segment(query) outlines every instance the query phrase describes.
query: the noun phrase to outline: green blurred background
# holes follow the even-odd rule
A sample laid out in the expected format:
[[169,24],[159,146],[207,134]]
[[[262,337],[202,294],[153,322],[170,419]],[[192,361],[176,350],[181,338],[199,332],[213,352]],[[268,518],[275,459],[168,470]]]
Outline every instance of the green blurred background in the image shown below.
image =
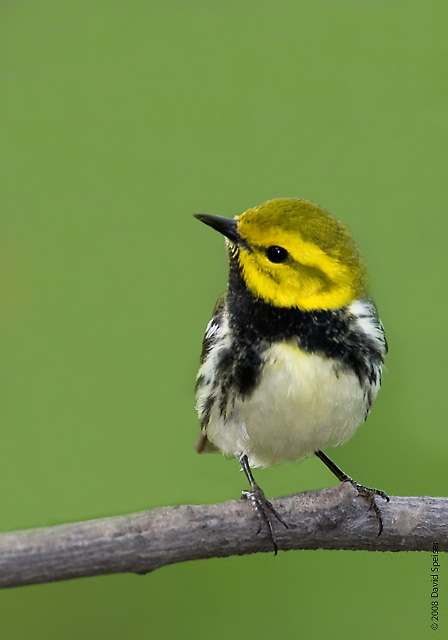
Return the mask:
[[[0,530],[14,530],[124,513],[170,504],[218,502],[237,497],[246,484],[235,463],[216,456],[197,456],[191,446],[199,427],[194,411],[194,382],[203,332],[215,300],[227,282],[223,240],[192,218],[194,211],[232,216],[273,196],[301,196],[317,201],[350,226],[369,264],[373,289],[391,344],[383,388],[367,425],[345,446],[329,454],[357,480],[399,495],[447,495],[446,452],[446,275],[448,123],[447,53],[448,6],[445,0],[340,0],[181,2],[8,0],[0,6],[1,165],[0,274],[0,482]],[[2,639],[216,638],[329,637],[335,638],[430,637],[430,555],[314,551],[202,561],[164,568],[144,577],[123,574],[0,592],[0,631]],[[334,478],[316,458],[259,472],[257,477],[268,496],[334,485]],[[448,590],[448,565],[441,579]],[[439,605],[448,613],[446,594]]]

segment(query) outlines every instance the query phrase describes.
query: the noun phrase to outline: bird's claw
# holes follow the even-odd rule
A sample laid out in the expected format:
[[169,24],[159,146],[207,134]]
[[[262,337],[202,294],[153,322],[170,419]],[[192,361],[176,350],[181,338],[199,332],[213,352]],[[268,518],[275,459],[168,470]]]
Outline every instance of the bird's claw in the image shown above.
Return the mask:
[[[281,517],[270,501],[266,499],[263,491],[257,484],[253,484],[251,490],[242,491],[242,497],[251,501],[257,512],[268,527],[271,539],[274,549],[274,554],[277,555],[278,547],[273,525],[273,517],[278,521],[286,528],[288,528],[288,526]],[[258,534],[261,530],[261,523],[257,533]]]
[[372,488],[367,487],[359,484],[350,478],[346,478],[344,481],[350,483],[357,491],[359,496],[364,497],[368,501],[369,505],[369,509],[374,511],[379,524],[379,529],[378,536],[380,536],[383,530],[383,521],[381,511],[376,502],[374,497],[378,496],[382,498],[387,502],[391,501],[389,497],[384,491]]

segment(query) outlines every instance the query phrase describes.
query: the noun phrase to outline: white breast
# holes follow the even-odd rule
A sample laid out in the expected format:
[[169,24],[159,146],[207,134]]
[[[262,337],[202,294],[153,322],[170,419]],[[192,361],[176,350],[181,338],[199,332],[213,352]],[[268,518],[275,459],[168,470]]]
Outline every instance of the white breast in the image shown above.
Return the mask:
[[[255,391],[246,399],[236,397],[233,407],[229,402],[227,414],[223,418],[217,401],[212,407],[207,432],[208,438],[228,457],[246,454],[252,467],[264,467],[279,464],[285,461],[297,461],[327,446],[340,444],[348,440],[365,418],[367,405],[365,390],[361,388],[358,377],[348,369],[342,369],[334,360],[299,350],[296,344],[280,343],[272,346],[265,352],[262,378]],[[378,384],[371,390],[373,399],[378,391]]]

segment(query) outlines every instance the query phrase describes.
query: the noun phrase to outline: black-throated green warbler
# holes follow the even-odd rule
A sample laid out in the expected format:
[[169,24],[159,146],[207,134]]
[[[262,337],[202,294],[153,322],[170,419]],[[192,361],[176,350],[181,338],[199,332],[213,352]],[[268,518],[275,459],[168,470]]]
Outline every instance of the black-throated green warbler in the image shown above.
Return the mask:
[[375,501],[376,495],[389,499],[383,492],[358,485],[322,452],[323,448],[345,443],[366,418],[380,387],[382,366],[387,347],[384,331],[374,303],[369,296],[365,266],[347,228],[319,206],[303,199],[279,198],[264,203],[234,218],[200,214],[195,217],[225,235],[230,266],[228,289],[219,299],[205,333],[200,368],[197,379],[197,411],[203,429],[194,446],[199,453],[220,450],[225,456],[238,458],[252,488],[243,494],[250,498],[269,527],[274,547],[277,552],[272,516],[284,523],[254,480],[251,468],[276,465],[286,461],[298,461],[315,453],[341,481],[349,481],[368,499],[379,520],[379,534],[382,529],[381,513]]

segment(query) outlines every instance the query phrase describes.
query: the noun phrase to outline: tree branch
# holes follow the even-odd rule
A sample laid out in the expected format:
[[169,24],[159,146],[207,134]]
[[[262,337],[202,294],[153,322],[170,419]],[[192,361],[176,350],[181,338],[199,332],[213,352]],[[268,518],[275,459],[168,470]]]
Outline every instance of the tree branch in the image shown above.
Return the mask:
[[[166,565],[189,560],[272,551],[272,545],[267,530],[248,500],[232,500],[221,504],[172,506],[126,515],[31,530],[0,534],[0,587],[10,587],[105,574],[125,572],[145,573]],[[378,498],[384,524],[383,533],[378,537],[378,521],[365,502],[347,482],[336,487],[273,499],[272,503],[288,524],[288,530],[278,523],[276,534],[279,549],[334,549],[392,551],[433,550],[433,543],[437,543],[439,551],[448,551],[448,498],[418,497],[392,497],[389,504]]]

